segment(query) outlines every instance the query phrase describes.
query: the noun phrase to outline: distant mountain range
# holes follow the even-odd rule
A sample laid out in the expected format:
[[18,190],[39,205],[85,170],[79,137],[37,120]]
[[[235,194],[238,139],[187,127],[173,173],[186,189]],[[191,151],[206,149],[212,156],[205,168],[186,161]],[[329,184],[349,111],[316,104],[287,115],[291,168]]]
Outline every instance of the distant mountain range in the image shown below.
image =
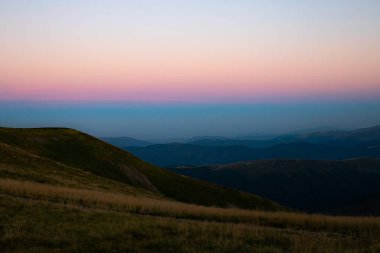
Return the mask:
[[197,139],[189,143],[178,143],[158,144],[146,146],[134,147],[122,147],[142,159],[157,165],[169,167],[182,166],[194,166],[212,164],[222,164],[247,160],[272,159],[276,158],[293,159],[332,160],[337,160],[362,157],[370,157],[375,158],[380,157],[380,126],[349,131],[333,131],[306,133],[280,136],[266,140],[246,140],[215,138]]
[[364,215],[380,215],[380,159],[373,159],[364,158],[341,161],[286,160],[267,160],[243,162],[221,165],[194,167],[185,167],[171,168],[175,172],[230,187],[264,196],[286,206],[300,210],[311,212],[321,212],[335,214]]
[[356,147],[365,147],[378,146],[380,143],[380,126],[374,126],[376,127],[365,128],[356,130],[346,131],[338,131],[316,132],[299,136],[302,139],[308,142],[313,143],[321,143],[325,145],[335,146]]
[[265,135],[259,134],[236,138],[230,138],[222,136],[197,136],[187,139],[154,142],[128,137],[101,137],[102,140],[118,147],[143,147],[156,144],[168,144],[175,143],[190,144],[206,146],[244,146],[254,148],[259,148],[272,146],[277,144],[293,142],[321,143],[334,145],[337,144],[345,146],[349,145],[354,146],[367,146],[374,142],[379,144],[380,140],[380,126],[373,127],[354,130],[338,130],[326,127],[322,128],[308,129],[287,134],[279,135]]
[[222,139],[208,138],[198,139],[187,143],[191,144],[210,146],[225,146],[240,145],[255,148],[260,148],[272,146],[277,144],[297,142],[304,142],[314,144],[320,144],[332,146],[347,147],[365,147],[380,144],[380,126],[375,126],[375,127],[346,131],[339,130],[319,131],[314,132],[304,131],[294,134],[281,135],[276,137],[258,140],[242,139],[230,139],[226,138]]
[[338,160],[361,157],[380,157],[380,147],[366,148],[353,148],[326,146],[296,142],[298,143],[280,144],[264,148],[251,148],[244,146],[225,146],[221,147],[194,145],[190,144],[160,144],[143,147],[126,147],[125,149],[142,159],[157,165],[166,167],[185,166],[194,166],[212,164],[221,164],[249,160],[256,160],[282,158],[287,159]]

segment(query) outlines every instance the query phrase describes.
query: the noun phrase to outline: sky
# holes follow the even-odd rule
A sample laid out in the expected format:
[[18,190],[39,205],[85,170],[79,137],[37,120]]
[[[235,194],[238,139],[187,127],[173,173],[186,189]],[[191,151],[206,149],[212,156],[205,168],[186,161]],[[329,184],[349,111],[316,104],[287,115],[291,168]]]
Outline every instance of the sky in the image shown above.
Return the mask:
[[124,135],[145,138],[179,138],[193,135],[246,134],[255,132],[284,131],[323,126],[352,128],[380,124],[380,41],[380,0],[201,0],[184,1],[172,0],[68,0],[62,1],[40,0],[0,0],[0,125],[19,127],[56,125],[73,127],[98,135]]

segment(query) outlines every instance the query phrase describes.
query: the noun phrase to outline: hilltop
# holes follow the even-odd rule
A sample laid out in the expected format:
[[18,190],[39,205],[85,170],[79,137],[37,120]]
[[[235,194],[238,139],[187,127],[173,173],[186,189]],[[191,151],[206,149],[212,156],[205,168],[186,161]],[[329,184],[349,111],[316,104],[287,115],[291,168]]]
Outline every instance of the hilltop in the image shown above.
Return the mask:
[[0,248],[3,253],[14,252],[142,252],[256,252],[263,253],[340,252],[373,253],[378,252],[380,243],[380,219],[371,217],[333,217],[289,212],[290,210],[264,198],[211,184],[174,173],[147,163],[122,150],[76,130],[59,128],[39,129],[18,129],[0,128]]
[[[93,137],[72,129],[49,128],[27,129],[20,129],[0,128],[0,150],[2,154],[0,162],[17,168],[21,167],[25,171],[25,166],[29,166],[29,162],[20,165],[20,161],[26,161],[33,157],[37,156],[40,160],[33,162],[31,166],[40,168],[39,163],[43,163],[46,171],[51,168],[56,170],[56,164],[64,171],[68,168],[73,169],[116,182],[164,197],[188,203],[222,207],[231,206],[252,209],[273,210],[282,209],[279,205],[255,195],[245,193],[235,190],[222,187],[191,178],[181,176],[168,170],[157,167],[143,161],[129,153]],[[47,173],[40,173],[40,176],[45,175]],[[25,175],[26,179],[30,176]]]

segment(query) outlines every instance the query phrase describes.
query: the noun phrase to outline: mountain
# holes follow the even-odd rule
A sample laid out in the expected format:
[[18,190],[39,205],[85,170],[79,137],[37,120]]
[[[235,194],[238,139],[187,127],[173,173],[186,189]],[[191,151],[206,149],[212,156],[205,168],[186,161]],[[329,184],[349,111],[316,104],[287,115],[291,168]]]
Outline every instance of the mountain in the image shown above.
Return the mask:
[[345,131],[325,131],[315,132],[298,136],[302,140],[312,143],[322,143],[325,145],[345,147],[363,147],[380,146],[380,126],[373,126],[375,127],[364,128],[355,130]]
[[[83,173],[89,173],[93,177],[102,178],[160,196],[184,202],[210,206],[234,206],[243,208],[276,210],[282,208],[270,201],[257,196],[221,187],[191,178],[181,176],[167,170],[148,164],[129,153],[86,134],[70,129],[49,128],[31,129],[20,129],[0,128],[0,136],[1,150],[0,163],[5,164],[9,167],[13,167],[24,172],[32,168],[46,168],[56,172],[59,168],[68,173],[65,168]],[[15,172],[9,169],[2,173],[12,176]],[[24,179],[28,179],[31,175],[27,173]],[[55,181],[67,181],[67,178]],[[50,180],[44,177],[40,180]],[[16,173],[20,178],[20,173]]]
[[344,147],[367,147],[380,145],[380,126],[374,126],[376,127],[365,128],[354,130],[330,130],[333,128],[324,128],[310,129],[296,132],[296,133],[287,134],[263,139],[254,139],[246,138],[248,139],[208,138],[209,137],[200,138],[200,137],[188,142],[188,144],[207,146],[244,146],[252,148],[264,148],[280,144],[299,142],[329,146]]
[[171,170],[179,173],[226,186],[257,194],[272,199],[281,204],[300,210],[311,212],[319,212],[337,214],[366,215],[380,215],[380,159],[373,159],[363,158],[338,161],[292,160],[270,160],[250,161],[221,165],[194,167],[179,167]]
[[278,144],[282,143],[282,141],[280,140],[275,139],[263,140],[252,140],[230,139],[216,139],[202,138],[204,139],[200,139],[193,141],[192,141],[187,144],[216,147],[237,146],[243,146],[251,148],[263,148],[272,146]]
[[280,158],[291,159],[337,160],[361,157],[380,157],[380,147],[373,147],[369,148],[365,147],[345,147],[325,146],[301,142],[291,142],[272,146],[264,148],[251,148],[244,146],[208,146],[176,143],[170,144],[160,144],[143,147],[125,147],[125,149],[142,159],[157,165],[166,167],[185,166],[195,166],[213,164],[221,164],[249,160],[256,160]]
[[229,138],[222,136],[195,136],[185,141],[187,143],[191,143],[196,142],[200,140],[204,140],[204,139],[217,141],[221,140],[225,140]]
[[135,139],[136,138],[126,137],[103,137],[100,139],[108,143],[117,147],[126,147],[131,146],[142,147],[150,145],[152,145],[152,143],[147,141]]
[[[206,253],[257,252],[376,252],[380,241],[380,217],[340,217],[293,212],[270,201],[253,195],[207,183],[147,164],[126,152],[83,133],[70,129],[18,129],[0,128],[0,250],[7,253],[26,252],[48,253],[53,252],[132,252],[151,253],[202,252]],[[353,204],[352,208],[372,205],[376,198],[370,198],[362,205]]]
[[121,147],[131,152],[142,159],[157,165],[166,167],[185,166],[195,166],[211,164],[221,164],[248,160],[271,159],[280,158],[291,159],[336,160],[365,157],[380,158],[380,126],[373,127],[346,131],[339,130],[314,132],[304,131],[296,134],[284,135],[269,139],[263,140],[252,140],[230,139],[219,137],[198,137],[193,139],[187,143],[172,143],[152,145],[141,147]]
[[171,144],[158,144],[145,147],[124,147],[127,151],[131,152],[142,159],[157,165],[162,166],[194,165],[220,163],[226,163],[248,159],[246,158],[251,156],[252,150],[246,147],[242,146],[214,147],[209,147],[198,145],[175,143]]

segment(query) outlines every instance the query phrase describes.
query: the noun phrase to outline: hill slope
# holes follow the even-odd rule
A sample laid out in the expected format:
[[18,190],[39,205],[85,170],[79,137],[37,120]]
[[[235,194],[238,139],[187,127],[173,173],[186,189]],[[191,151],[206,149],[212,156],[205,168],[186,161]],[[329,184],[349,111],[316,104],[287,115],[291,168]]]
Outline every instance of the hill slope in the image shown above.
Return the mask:
[[338,214],[373,215],[380,215],[380,159],[353,159],[341,161],[286,160],[268,160],[244,162],[222,165],[194,167],[180,167],[173,170],[179,173],[227,186],[261,195],[293,208],[311,212],[324,212]]
[[[279,205],[255,195],[221,187],[194,179],[178,175],[168,170],[159,168],[144,162],[129,153],[101,141],[86,134],[70,129],[47,128],[43,129],[18,129],[0,128],[1,153],[5,154],[0,157],[0,163],[7,165],[1,167],[10,167],[21,168],[25,171],[29,168],[37,167],[31,157],[38,157],[40,163],[44,162],[45,167],[57,170],[60,165],[63,172],[67,168],[73,168],[78,171],[90,173],[98,178],[102,178],[160,196],[184,202],[212,206],[234,206],[244,208],[271,210],[278,210],[283,209]],[[23,160],[30,160],[32,165],[27,167],[27,163],[19,164]]]
[[[99,252],[161,252],[165,253],[176,252],[216,252],[220,253],[241,252],[273,252],[280,253],[291,252],[298,253],[311,252],[320,253],[329,252],[374,253],[380,250],[380,219],[375,217],[335,217],[285,212],[274,212],[228,208],[208,207],[174,201],[168,197],[181,199],[186,192],[192,197],[187,202],[196,201],[212,205],[238,205],[250,207],[262,203],[253,195],[245,194],[187,178],[147,164],[129,154],[82,133],[68,129],[0,129],[0,248],[2,253]],[[280,210],[279,206],[261,199],[266,205],[266,209]]]

